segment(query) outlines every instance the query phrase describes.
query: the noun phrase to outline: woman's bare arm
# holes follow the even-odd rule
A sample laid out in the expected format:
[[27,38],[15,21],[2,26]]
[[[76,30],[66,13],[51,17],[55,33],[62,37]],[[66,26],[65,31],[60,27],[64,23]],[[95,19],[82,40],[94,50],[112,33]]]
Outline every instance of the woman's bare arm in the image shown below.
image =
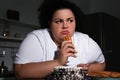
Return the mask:
[[101,63],[93,62],[95,63],[85,64],[79,64],[76,66],[81,67],[82,67],[87,70],[89,71],[87,72],[92,72],[101,71],[105,70],[106,63],[105,62]]
[[91,63],[89,67],[89,72],[101,71],[105,70],[106,63],[104,62],[105,63],[100,63],[94,62],[96,63]]
[[35,63],[20,64],[15,64],[15,73],[16,77],[21,79],[22,78],[43,78],[49,75],[50,73],[51,75],[51,71],[52,72],[54,67],[59,65],[59,64],[56,60],[52,60],[52,61],[41,62]]

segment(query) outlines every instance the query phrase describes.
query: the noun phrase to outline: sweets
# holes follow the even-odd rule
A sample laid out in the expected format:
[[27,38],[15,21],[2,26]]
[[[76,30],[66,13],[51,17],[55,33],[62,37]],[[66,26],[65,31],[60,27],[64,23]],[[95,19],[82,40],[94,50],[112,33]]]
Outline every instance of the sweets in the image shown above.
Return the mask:
[[[71,37],[72,36],[69,35],[65,36],[64,40],[69,41],[73,42],[72,41]],[[76,56],[77,56],[77,53],[72,53]]]
[[82,67],[77,67],[63,66],[56,66],[54,69],[54,79],[52,80],[85,80],[85,77],[86,75],[83,70]]
[[70,35],[67,35],[64,39],[64,40],[71,41],[73,40],[71,38]]

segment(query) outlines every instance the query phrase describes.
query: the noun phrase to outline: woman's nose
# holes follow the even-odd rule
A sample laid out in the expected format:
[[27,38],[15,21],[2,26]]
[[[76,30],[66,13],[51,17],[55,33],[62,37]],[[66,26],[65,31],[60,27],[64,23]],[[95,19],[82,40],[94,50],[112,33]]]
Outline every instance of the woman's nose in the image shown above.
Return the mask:
[[63,24],[62,28],[68,28],[67,22],[63,22]]

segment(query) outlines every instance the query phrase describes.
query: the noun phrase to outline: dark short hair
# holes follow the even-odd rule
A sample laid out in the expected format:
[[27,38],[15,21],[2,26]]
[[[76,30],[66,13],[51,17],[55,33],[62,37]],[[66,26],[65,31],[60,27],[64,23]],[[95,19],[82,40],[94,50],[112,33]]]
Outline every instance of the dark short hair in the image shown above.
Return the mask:
[[54,12],[60,9],[70,9],[73,13],[75,17],[76,23],[76,27],[79,27],[81,24],[82,19],[84,15],[84,14],[78,6],[73,3],[66,0],[51,0],[53,1],[49,0],[44,0],[44,1],[40,7],[39,10],[40,11],[39,18],[39,22],[41,26],[41,28],[49,28],[49,23],[47,22],[51,22]]

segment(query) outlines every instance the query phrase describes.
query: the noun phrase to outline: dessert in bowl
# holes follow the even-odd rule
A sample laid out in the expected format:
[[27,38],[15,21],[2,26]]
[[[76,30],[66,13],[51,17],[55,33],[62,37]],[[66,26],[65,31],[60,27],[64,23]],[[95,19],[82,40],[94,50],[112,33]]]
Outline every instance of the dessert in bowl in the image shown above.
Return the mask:
[[78,67],[64,66],[56,66],[54,69],[53,74],[52,74],[50,78],[49,76],[49,79],[54,80],[90,80],[86,78],[88,77],[87,76],[82,67]]

